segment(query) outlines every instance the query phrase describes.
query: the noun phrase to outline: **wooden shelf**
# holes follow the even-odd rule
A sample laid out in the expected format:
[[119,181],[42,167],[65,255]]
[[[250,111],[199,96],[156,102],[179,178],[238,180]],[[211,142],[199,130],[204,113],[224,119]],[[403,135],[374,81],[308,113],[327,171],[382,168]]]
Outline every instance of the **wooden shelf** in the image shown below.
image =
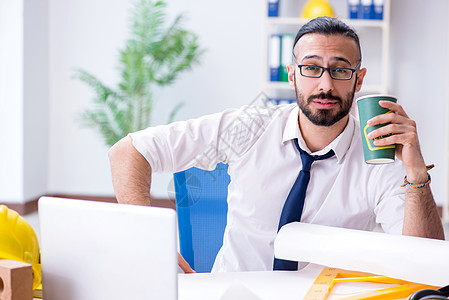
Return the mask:
[[[270,17],[266,19],[267,25],[295,25],[300,26],[308,22],[310,20],[305,18],[285,17]],[[386,27],[386,23],[382,20],[373,20],[353,19],[340,19],[348,25],[352,27],[367,27],[380,28],[382,29]]]

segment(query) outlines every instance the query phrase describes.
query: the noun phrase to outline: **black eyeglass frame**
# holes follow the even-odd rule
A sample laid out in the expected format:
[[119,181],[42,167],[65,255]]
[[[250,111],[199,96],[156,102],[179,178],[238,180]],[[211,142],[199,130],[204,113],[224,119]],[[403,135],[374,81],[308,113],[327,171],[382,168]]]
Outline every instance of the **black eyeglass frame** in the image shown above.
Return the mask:
[[[292,55],[293,59],[298,67],[300,71],[301,76],[309,78],[320,78],[324,73],[327,70],[331,78],[335,80],[344,80],[342,81],[351,80],[353,76],[353,75],[361,65],[361,60],[353,70],[353,68],[337,67],[325,67],[314,65],[305,65],[307,64],[302,65],[298,63],[294,55]],[[303,75],[302,71],[302,67],[305,67],[303,66],[308,66],[321,68],[321,73],[317,76],[311,76]],[[331,70],[335,70],[336,69],[347,70],[351,71],[351,73],[350,77],[346,79],[336,78],[333,76]]]

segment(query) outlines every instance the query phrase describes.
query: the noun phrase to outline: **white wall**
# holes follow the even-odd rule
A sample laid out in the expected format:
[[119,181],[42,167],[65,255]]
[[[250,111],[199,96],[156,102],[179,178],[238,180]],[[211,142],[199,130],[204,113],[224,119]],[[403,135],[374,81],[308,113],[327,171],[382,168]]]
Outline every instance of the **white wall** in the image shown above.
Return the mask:
[[49,87],[48,56],[48,0],[26,0],[23,13],[24,27],[23,37],[24,37],[23,59],[24,63],[23,82],[23,148],[23,176],[24,200],[33,200],[47,192],[48,181],[47,178],[48,171],[49,115],[49,95],[48,91]]
[[0,150],[0,201],[10,203],[23,203],[47,192],[47,169],[48,161],[47,157],[48,135],[48,48],[48,27],[46,23],[48,8],[46,0],[25,0],[21,1],[1,0],[0,5],[0,76],[0,139],[2,143]]
[[23,79],[23,20],[22,15],[23,9],[23,5],[22,1],[0,1],[0,46],[0,79],[0,139],[1,143],[0,152],[0,202],[23,202],[23,163],[22,159],[23,149],[23,137],[22,133],[23,127]]

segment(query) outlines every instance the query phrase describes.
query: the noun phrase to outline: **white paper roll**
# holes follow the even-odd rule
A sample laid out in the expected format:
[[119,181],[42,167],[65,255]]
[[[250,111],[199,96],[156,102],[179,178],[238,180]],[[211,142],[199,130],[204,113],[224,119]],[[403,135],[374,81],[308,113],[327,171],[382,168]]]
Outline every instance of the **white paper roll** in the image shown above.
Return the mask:
[[296,222],[282,226],[275,240],[274,251],[276,258],[320,264],[325,266],[371,273],[423,284],[442,286],[449,284],[449,242],[445,241],[407,236],[355,230]]

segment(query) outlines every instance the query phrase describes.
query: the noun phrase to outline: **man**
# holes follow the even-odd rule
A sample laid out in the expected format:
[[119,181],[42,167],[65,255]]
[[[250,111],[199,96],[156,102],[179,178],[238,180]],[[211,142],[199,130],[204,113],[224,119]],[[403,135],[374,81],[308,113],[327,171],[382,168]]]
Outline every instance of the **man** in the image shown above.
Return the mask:
[[[396,162],[383,165],[364,164],[359,126],[354,118],[349,114],[355,93],[361,89],[366,72],[366,68],[361,68],[361,52],[357,34],[342,22],[326,17],[314,19],[302,27],[298,33],[293,47],[294,63],[288,66],[289,86],[296,91],[297,104],[264,109],[246,106],[193,120],[149,128],[126,137],[113,146],[109,153],[114,186],[118,201],[122,203],[150,205],[151,172],[175,172],[194,166],[212,170],[218,162],[228,163],[231,180],[228,195],[228,219],[223,246],[217,256],[213,271],[272,270],[274,261],[273,246],[285,202],[303,165],[299,151],[304,151],[313,155],[336,154],[312,163],[302,215],[297,217],[303,222],[365,230],[371,230],[379,223],[386,232],[443,239],[444,234],[428,182],[428,174],[420,149],[415,122],[410,119],[399,104],[383,101],[378,104],[395,112],[370,119],[369,125],[391,123],[372,132],[368,138],[391,135],[374,142],[378,146],[396,144]],[[186,271],[191,270],[180,259],[180,264]],[[405,176],[409,185],[400,187]]]

